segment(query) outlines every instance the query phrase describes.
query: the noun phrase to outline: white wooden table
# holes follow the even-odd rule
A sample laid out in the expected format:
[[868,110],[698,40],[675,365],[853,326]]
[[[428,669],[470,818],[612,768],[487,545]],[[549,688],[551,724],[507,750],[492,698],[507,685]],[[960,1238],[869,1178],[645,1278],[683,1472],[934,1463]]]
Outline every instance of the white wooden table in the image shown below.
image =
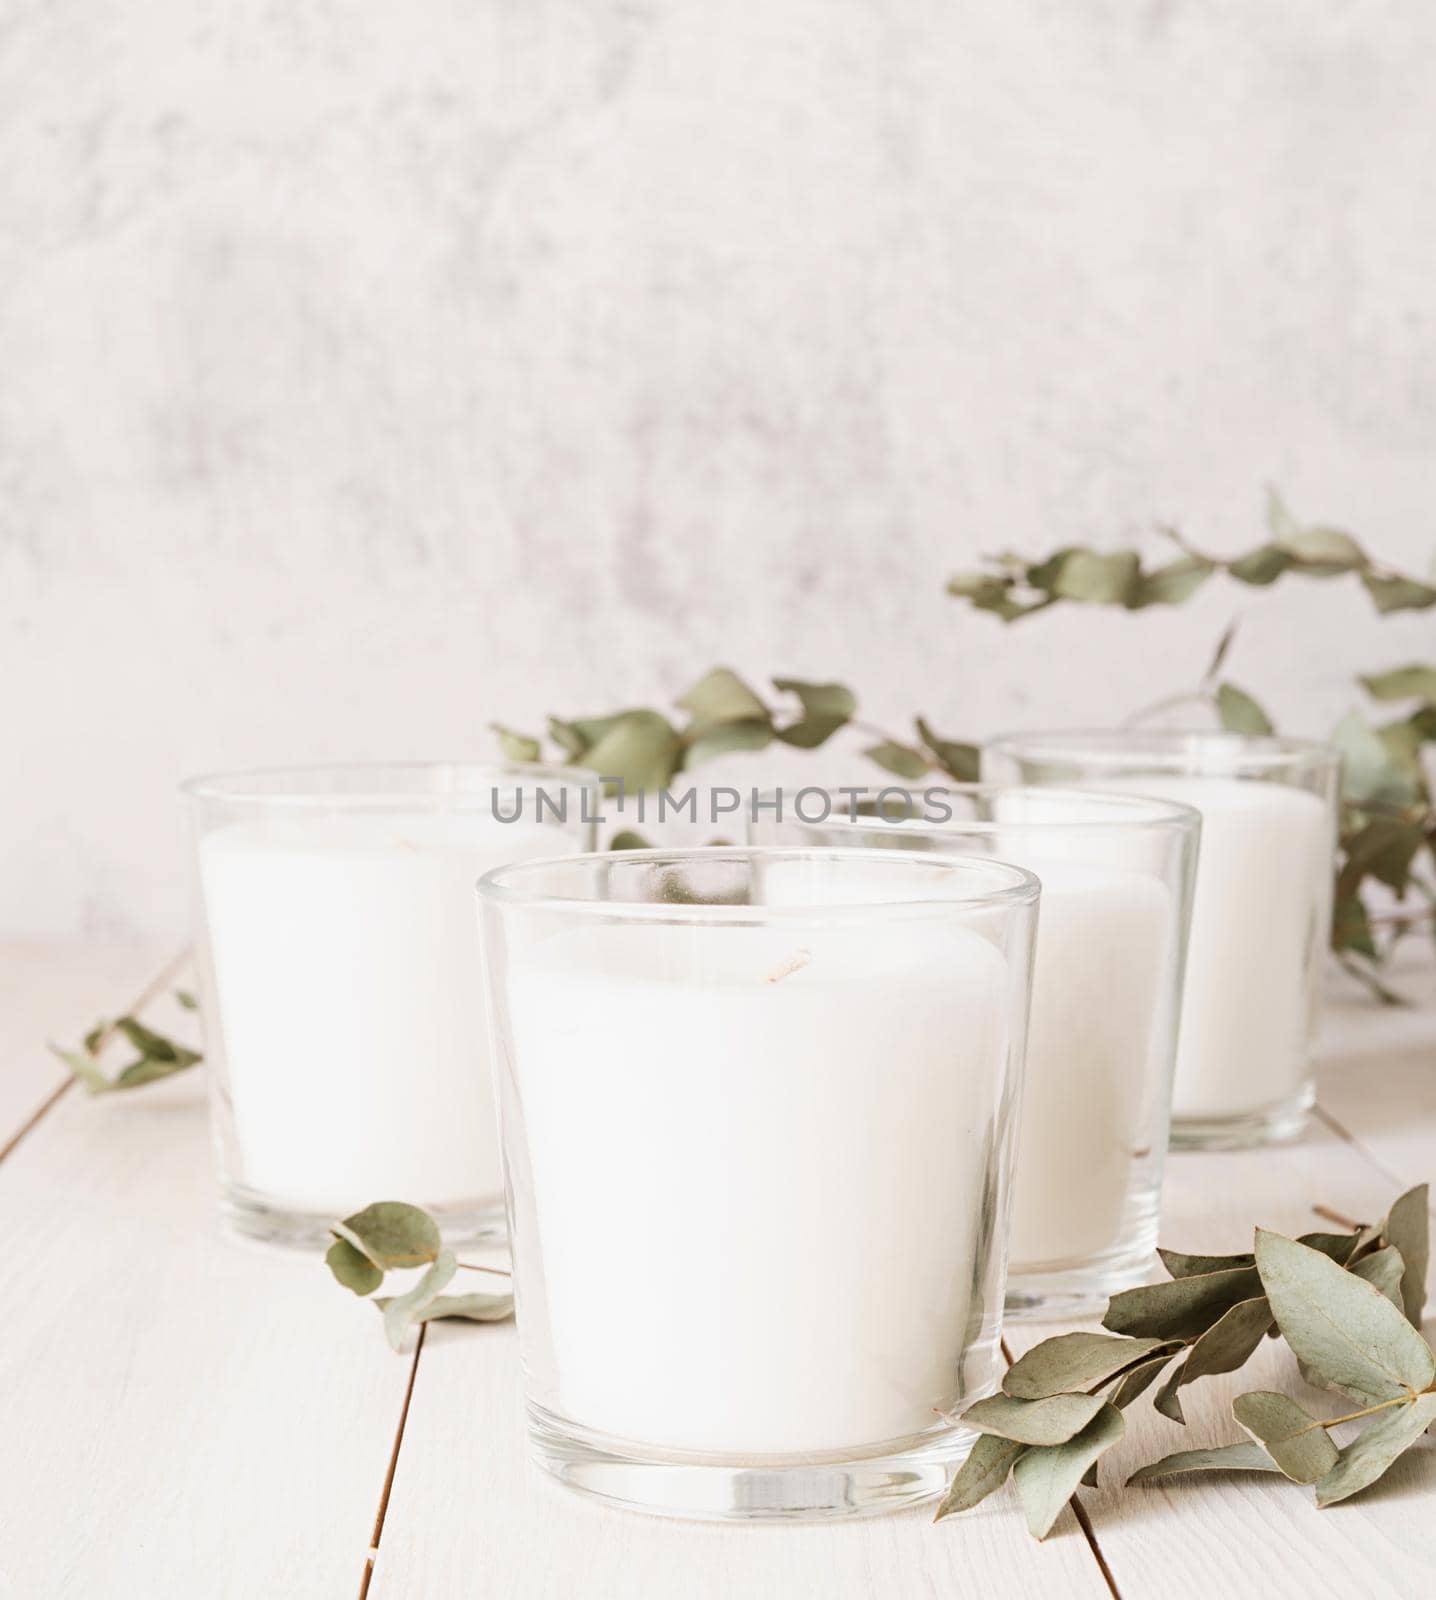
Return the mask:
[[[933,1526],[930,1509],[833,1525],[746,1527],[673,1522],[601,1509],[543,1479],[525,1464],[512,1326],[433,1325],[417,1352],[391,1354],[372,1311],[335,1287],[320,1261],[233,1242],[216,1222],[202,1074],[93,1101],[66,1083],[44,1040],[75,1041],[93,1019],[131,1006],[161,1029],[192,1037],[195,1023],[169,997],[176,967],[154,949],[0,947],[0,1598],[283,1597],[403,1600],[473,1596],[534,1600],[634,1596],[686,1600],[1039,1595],[1140,1597],[1436,1594],[1436,1436],[1428,1437],[1367,1495],[1318,1514],[1307,1491],[1241,1474],[1123,1491],[1114,1487],[1136,1465],[1180,1446],[1235,1438],[1226,1408],[1237,1389],[1287,1381],[1290,1358],[1272,1342],[1243,1373],[1186,1390],[1187,1438],[1143,1403],[1130,1409],[1128,1437],[1044,1545],[1029,1541],[1009,1488],[966,1516]],[[1320,1112],[1306,1141],[1280,1152],[1172,1158],[1163,1238],[1199,1251],[1246,1249],[1254,1220],[1294,1232],[1317,1226],[1315,1203],[1361,1219],[1381,1214],[1399,1189],[1436,1173],[1436,978],[1419,969],[1406,982],[1425,997],[1421,1010],[1384,1012],[1344,991],[1330,1005],[1321,1049]],[[1010,1330],[1017,1350],[1052,1330]]]

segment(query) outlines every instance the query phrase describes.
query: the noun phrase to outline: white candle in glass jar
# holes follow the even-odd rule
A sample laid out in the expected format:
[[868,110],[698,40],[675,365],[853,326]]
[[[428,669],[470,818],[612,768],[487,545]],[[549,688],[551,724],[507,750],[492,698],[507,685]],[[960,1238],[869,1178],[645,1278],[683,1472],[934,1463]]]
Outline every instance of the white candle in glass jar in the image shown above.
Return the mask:
[[199,869],[241,1183],[268,1199],[336,1217],[383,1197],[439,1206],[502,1198],[502,1176],[493,1103],[474,886],[479,875],[496,866],[562,852],[578,844],[559,828],[455,811],[272,819],[230,824],[202,836]]
[[[520,1314],[545,1323],[557,1406],[571,1421],[612,1436],[676,1450],[755,1453],[816,1452],[908,1437],[934,1427],[939,1409],[989,1385],[992,1373],[958,1371],[985,1313],[980,1288],[995,1223],[990,1198],[1008,1044],[1006,958],[979,933],[923,922],[871,929],[619,924],[559,932],[511,954],[509,989],[517,1113],[530,1172],[539,1273],[521,1274]],[[546,1306],[523,1299],[528,1283],[541,1284]]]
[[1262,1110],[1294,1095],[1309,1075],[1308,1059],[1316,992],[1314,969],[1328,932],[1334,841],[1331,809],[1321,797],[1287,784],[1209,775],[1145,775],[1103,780],[1100,787],[1178,801],[1199,809],[1203,819],[1187,959],[1173,1102],[1175,1117],[1224,1118]]
[[1172,899],[1161,881],[1141,872],[1082,867],[1037,854],[1014,836],[1010,851],[997,844],[997,853],[1037,874],[1042,886],[1009,1253],[1014,1272],[1095,1255],[1121,1241],[1134,1161],[1146,1156],[1143,1130],[1152,1124],[1152,1095],[1166,1096],[1167,1074],[1153,1069],[1153,1051],[1160,1049],[1160,1000],[1172,956]]

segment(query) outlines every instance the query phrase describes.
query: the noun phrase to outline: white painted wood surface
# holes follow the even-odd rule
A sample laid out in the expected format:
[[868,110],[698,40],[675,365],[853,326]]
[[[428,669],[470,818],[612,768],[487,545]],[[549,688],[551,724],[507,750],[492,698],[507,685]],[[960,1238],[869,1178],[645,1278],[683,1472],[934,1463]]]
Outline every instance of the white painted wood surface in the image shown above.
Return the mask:
[[[91,1100],[59,1083],[43,1040],[77,1038],[94,1018],[141,999],[148,1019],[183,1036],[195,1023],[172,1003],[162,953],[118,950],[0,950],[0,1149],[24,1128],[0,1166],[0,1597],[346,1597],[359,1594],[412,1372],[415,1380],[368,1594],[375,1600],[494,1595],[510,1600],[882,1597],[1041,1594],[1101,1597],[1135,1597],[1436,1594],[1436,1436],[1425,1441],[1373,1492],[1320,1514],[1306,1491],[1253,1476],[1192,1479],[1125,1491],[1115,1487],[1133,1467],[1177,1447],[1237,1437],[1227,1409],[1234,1391],[1289,1380],[1290,1357],[1273,1344],[1236,1377],[1207,1379],[1186,1391],[1187,1433],[1139,1403],[1096,1491],[1082,1491],[1090,1539],[1069,1510],[1045,1545],[1030,1542],[1008,1489],[969,1515],[934,1528],[927,1510],[839,1525],[752,1528],[668,1522],[602,1509],[544,1480],[524,1463],[514,1330],[435,1325],[418,1355],[389,1353],[372,1311],[339,1292],[316,1260],[238,1244],[218,1228],[201,1073],[128,1095]],[[1181,1248],[1242,1248],[1255,1220],[1295,1231],[1317,1225],[1314,1203],[1363,1217],[1381,1212],[1399,1186],[1436,1173],[1436,986],[1424,961],[1405,975],[1419,1009],[1384,1013],[1342,991],[1322,1033],[1321,1116],[1304,1142],[1278,1153],[1174,1156],[1166,1195],[1164,1237]],[[1052,1330],[1012,1329],[1015,1350]]]

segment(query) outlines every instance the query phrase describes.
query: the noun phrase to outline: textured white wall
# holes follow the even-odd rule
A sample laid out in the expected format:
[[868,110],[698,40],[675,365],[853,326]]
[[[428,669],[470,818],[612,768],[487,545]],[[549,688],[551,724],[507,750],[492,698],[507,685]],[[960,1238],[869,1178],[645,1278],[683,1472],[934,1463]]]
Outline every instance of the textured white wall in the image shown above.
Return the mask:
[[1119,541],[1161,516],[1217,550],[1257,542],[1262,483],[1277,480],[1298,511],[1347,524],[1387,557],[1425,568],[1436,540],[1436,9],[1399,0],[780,0],[722,5],[702,0],[0,0],[0,682],[6,750],[0,928],[42,934],[178,927],[183,873],[174,782],[192,769],[333,757],[484,756],[487,724],[665,698],[707,665],[848,678],[880,721],[920,709],[956,736],[1020,722],[1104,719],[1191,679],[1233,609],[1251,613],[1230,668],[1298,731],[1320,731],[1348,704],[1348,673],[1434,649],[1431,615],[1378,626],[1350,585],[1284,586],[1263,599],[1216,584],[1184,614],[1048,616],[1009,631],[943,597],[943,577],[983,548]]

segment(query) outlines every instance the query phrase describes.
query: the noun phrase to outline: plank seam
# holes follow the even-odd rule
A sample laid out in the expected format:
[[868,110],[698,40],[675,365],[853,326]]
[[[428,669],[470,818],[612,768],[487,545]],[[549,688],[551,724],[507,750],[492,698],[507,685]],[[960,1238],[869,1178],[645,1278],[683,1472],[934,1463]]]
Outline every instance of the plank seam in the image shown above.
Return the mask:
[[400,1413],[382,1486],[380,1498],[361,1577],[357,1600],[367,1600],[380,1547],[385,1522],[421,1356],[427,1331],[427,1323],[420,1323],[417,1339]]
[[1353,1134],[1318,1101],[1312,1106],[1312,1115],[1336,1136],[1346,1143],[1386,1180],[1394,1185],[1403,1186],[1408,1181],[1394,1172],[1357,1137]]
[[[67,1076],[55,1087],[30,1116],[0,1149],[0,1163],[4,1162],[73,1087],[76,1081],[73,1076]],[[189,958],[190,952],[187,946],[164,965],[156,976],[145,985],[137,997],[121,1014],[136,1015],[152,1002],[164,987],[177,975]]]

